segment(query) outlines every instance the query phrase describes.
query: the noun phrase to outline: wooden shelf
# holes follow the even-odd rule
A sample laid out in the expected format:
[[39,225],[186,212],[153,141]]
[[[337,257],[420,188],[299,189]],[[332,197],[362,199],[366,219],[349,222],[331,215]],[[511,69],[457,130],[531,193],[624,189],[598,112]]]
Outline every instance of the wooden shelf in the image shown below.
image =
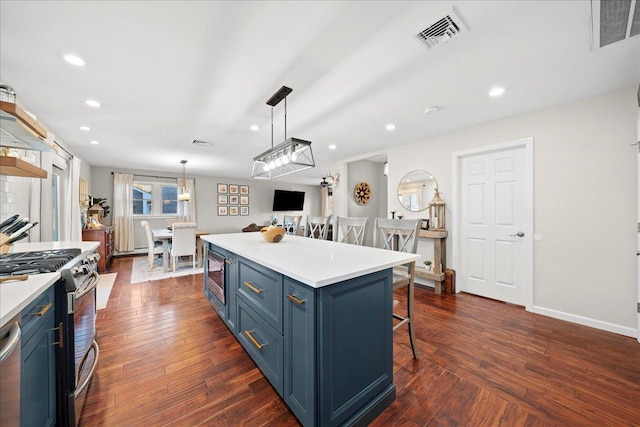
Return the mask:
[[444,273],[437,274],[431,271],[429,271],[425,269],[420,268],[416,268],[415,273],[416,276],[427,279],[435,281],[442,282],[444,279]]
[[416,267],[415,272],[415,276],[435,281],[434,282],[434,289],[436,294],[441,294],[443,286],[443,282],[445,277],[444,270],[446,267],[446,249],[445,240],[448,235],[448,230],[420,230],[418,236],[421,238],[433,239],[434,255],[433,263],[434,267],[434,271],[429,271],[423,268]]
[[21,124],[29,128],[34,132],[41,138],[46,139],[48,135],[47,130],[39,123],[25,112],[21,107],[14,103],[0,101],[0,111],[7,113],[14,117],[21,122]]
[[419,237],[428,238],[444,238],[448,237],[448,231],[446,230],[422,230],[422,228],[419,232]]
[[36,178],[47,178],[47,171],[15,157],[5,156],[0,156],[0,174],[3,175]]

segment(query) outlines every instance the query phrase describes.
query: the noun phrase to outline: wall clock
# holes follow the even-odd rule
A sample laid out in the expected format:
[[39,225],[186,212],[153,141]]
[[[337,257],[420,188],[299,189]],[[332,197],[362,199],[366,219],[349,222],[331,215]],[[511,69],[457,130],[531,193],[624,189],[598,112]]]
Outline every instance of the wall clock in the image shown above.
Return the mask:
[[359,205],[364,205],[368,203],[371,195],[371,190],[369,184],[363,181],[359,183],[355,186],[354,193],[354,197],[356,201]]

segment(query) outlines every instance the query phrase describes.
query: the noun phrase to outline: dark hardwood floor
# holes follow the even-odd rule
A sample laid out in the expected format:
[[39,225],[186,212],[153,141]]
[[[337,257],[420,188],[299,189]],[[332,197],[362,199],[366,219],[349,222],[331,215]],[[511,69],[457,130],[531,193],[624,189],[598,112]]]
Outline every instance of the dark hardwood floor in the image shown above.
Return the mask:
[[[634,339],[526,312],[523,308],[465,294],[436,296],[430,289],[418,288],[416,292],[416,323],[421,359],[414,362],[405,327],[396,332],[394,338],[394,381],[397,388],[397,400],[374,421],[374,426],[640,426],[640,344]],[[249,425],[295,426],[299,423],[226,327],[209,306],[202,294],[202,274],[129,285],[132,258],[115,258],[112,270],[118,274],[107,308],[98,312],[97,329],[101,353],[97,372],[91,384],[81,420],[81,426],[216,426]]]

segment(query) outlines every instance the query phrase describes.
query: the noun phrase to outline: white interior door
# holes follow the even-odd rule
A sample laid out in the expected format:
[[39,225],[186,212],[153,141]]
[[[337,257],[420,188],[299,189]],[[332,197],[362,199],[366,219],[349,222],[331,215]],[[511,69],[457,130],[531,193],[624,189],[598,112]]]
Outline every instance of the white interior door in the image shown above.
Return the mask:
[[532,191],[532,140],[529,139],[458,156],[457,214],[460,235],[457,259],[459,287],[463,291],[510,303],[532,307],[533,260],[532,227],[533,196]]

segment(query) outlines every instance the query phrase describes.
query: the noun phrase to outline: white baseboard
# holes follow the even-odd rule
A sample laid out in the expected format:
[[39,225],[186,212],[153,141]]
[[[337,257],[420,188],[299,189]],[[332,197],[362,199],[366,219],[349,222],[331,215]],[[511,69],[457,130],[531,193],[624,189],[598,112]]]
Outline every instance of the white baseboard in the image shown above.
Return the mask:
[[538,306],[534,306],[532,312],[535,313],[562,320],[607,331],[634,338],[638,338],[638,329],[631,328],[594,319],[576,315],[559,311]]

